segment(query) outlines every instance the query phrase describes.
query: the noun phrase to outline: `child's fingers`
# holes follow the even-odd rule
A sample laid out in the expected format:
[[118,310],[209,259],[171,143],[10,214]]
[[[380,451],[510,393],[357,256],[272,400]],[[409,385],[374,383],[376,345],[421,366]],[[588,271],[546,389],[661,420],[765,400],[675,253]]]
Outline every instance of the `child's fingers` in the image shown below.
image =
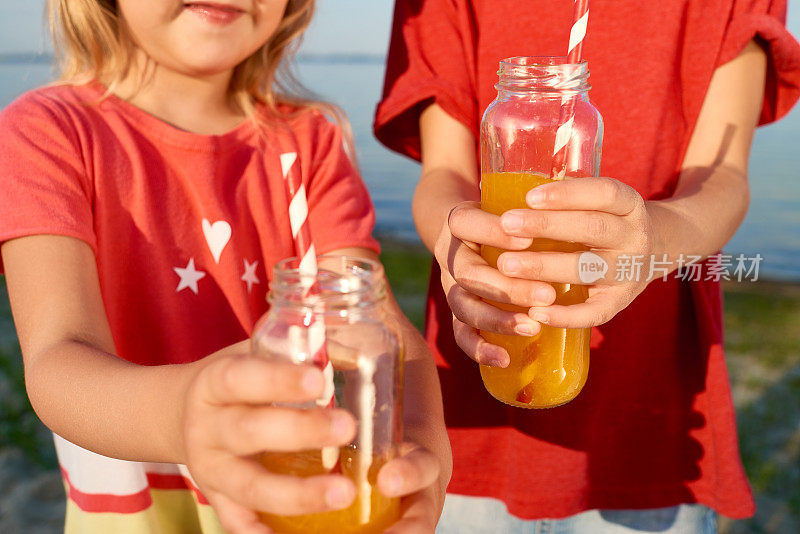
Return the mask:
[[528,238],[511,236],[504,232],[500,225],[500,217],[481,210],[478,203],[467,202],[458,205],[451,211],[448,220],[449,229],[453,236],[463,241],[487,245],[510,250],[522,250],[531,246],[532,240]]
[[288,363],[271,362],[261,357],[251,355],[221,358],[209,366],[204,373],[208,401],[213,404],[221,405],[234,404],[262,404],[274,402],[302,403],[318,398],[323,389],[324,379],[320,370],[312,366],[301,366]]
[[246,456],[265,451],[291,451],[317,449],[326,446],[340,446],[352,440],[356,431],[356,424],[352,415],[343,409],[330,410],[316,409],[304,410],[276,407],[259,407],[233,406],[216,411],[217,438],[221,447],[236,456]]
[[503,229],[511,235],[550,239],[560,241],[582,243],[593,247],[614,249],[622,246],[627,242],[630,232],[623,219],[618,216],[598,211],[561,211],[518,209],[505,212],[501,218]]
[[486,302],[467,292],[458,285],[454,285],[447,293],[447,299],[453,315],[462,322],[480,330],[507,335],[536,335],[540,329],[540,325],[532,320],[523,312],[518,312],[503,310]]
[[[610,270],[616,263],[616,255],[602,251],[596,251],[580,253],[550,252],[525,252],[507,252],[500,255],[497,262],[499,270],[506,276],[540,280],[555,283],[578,284],[615,284],[614,273]],[[646,268],[642,268],[642,273],[647,274]],[[541,306],[540,303],[532,306]]]
[[420,492],[404,498],[401,505],[401,517],[399,521],[386,530],[384,534],[429,534],[434,531],[439,514],[436,506],[427,492]]
[[509,252],[501,254],[497,261],[498,269],[502,273],[509,277],[530,278],[557,283],[580,283],[578,267],[579,254],[575,253],[545,252],[529,252]]
[[489,366],[502,367],[508,366],[510,362],[510,357],[505,349],[496,345],[490,343],[481,337],[476,329],[462,322],[453,315],[453,327],[455,340],[458,346],[472,359],[478,363]]
[[440,464],[436,456],[426,449],[409,443],[411,450],[405,454],[392,460],[382,467],[378,475],[378,485],[381,492],[386,496],[393,497],[413,494],[430,486],[438,479],[440,472]]
[[631,187],[617,180],[611,178],[602,177],[592,178],[569,179],[542,185],[527,192],[526,201],[531,208],[538,209],[565,210],[595,210],[622,216],[627,215],[643,205],[642,197]]
[[225,495],[231,500],[246,508],[279,515],[300,515],[342,509],[350,505],[355,497],[355,487],[349,479],[341,475],[324,475],[304,478],[271,473],[255,461],[231,456],[227,461],[218,463],[217,470],[220,475],[212,489]]
[[529,315],[535,320],[546,325],[559,328],[587,328],[602,325],[610,320],[627,305],[619,295],[619,286],[607,286],[600,289],[583,303],[568,305],[554,305],[546,307],[534,307],[529,310]]
[[257,514],[252,510],[246,508],[234,502],[221,493],[210,493],[205,495],[208,500],[216,512],[223,527],[228,534],[273,534],[272,530],[264,524],[260,523]]
[[461,243],[457,249],[445,255],[440,252],[436,257],[442,268],[443,277],[442,284],[446,292],[453,281],[469,293],[488,300],[525,307],[547,305],[553,302],[556,295],[551,285],[541,281],[515,278],[506,276],[491,266],[479,255]]

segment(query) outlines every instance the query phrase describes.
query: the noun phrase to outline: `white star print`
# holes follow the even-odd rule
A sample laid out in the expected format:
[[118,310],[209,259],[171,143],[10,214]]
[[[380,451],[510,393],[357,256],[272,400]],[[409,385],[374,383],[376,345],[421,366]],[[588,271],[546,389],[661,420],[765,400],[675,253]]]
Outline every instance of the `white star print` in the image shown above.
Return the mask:
[[198,286],[197,282],[201,279],[206,276],[206,273],[195,269],[194,260],[192,257],[185,268],[181,268],[175,267],[174,270],[180,278],[180,280],[176,290],[177,293],[186,288],[191,289],[197,296],[198,292]]
[[257,267],[259,262],[257,261],[251,264],[245,259],[243,259],[245,272],[242,276],[241,280],[247,283],[247,289],[250,294],[253,284],[260,284],[260,280],[256,277],[255,271]]

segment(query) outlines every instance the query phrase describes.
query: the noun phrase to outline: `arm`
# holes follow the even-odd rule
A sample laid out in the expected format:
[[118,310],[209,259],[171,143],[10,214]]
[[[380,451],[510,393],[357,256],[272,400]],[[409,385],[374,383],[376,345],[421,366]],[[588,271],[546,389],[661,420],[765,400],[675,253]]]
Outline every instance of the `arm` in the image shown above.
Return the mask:
[[[117,357],[101,298],[95,260],[90,247],[77,239],[57,236],[33,236],[8,241],[1,247],[10,299],[23,353],[27,391],[38,416],[55,432],[78,445],[101,454],[122,459],[185,464],[230,532],[264,532],[253,510],[277,513],[308,513],[349,506],[355,493],[350,481],[338,475],[304,478],[271,475],[251,459],[253,454],[266,450],[305,450],[349,442],[356,428],[351,416],[342,410],[293,410],[268,406],[272,402],[300,403],[319,397],[324,382],[321,372],[288,364],[275,364],[244,354],[248,349],[242,342],[191,364],[146,367],[132,364]],[[425,451],[412,450],[382,477],[387,493],[408,494],[410,489],[427,488],[412,500],[405,518],[414,523],[416,517],[436,519],[441,510],[441,499],[450,471],[449,444],[444,430],[438,382],[429,357],[420,363],[424,342],[410,335],[408,322],[398,317],[409,347],[409,377],[416,384],[408,389],[408,438],[439,454],[435,460]],[[399,486],[388,484],[394,475],[400,475]],[[439,477],[441,485],[431,486]]]
[[648,202],[649,210],[659,231],[656,236],[657,250],[666,252],[673,258],[682,253],[696,253],[705,257],[721,250],[734,234],[743,220],[749,204],[749,189],[747,172],[751,146],[763,99],[767,59],[763,49],[751,41],[737,58],[718,69],[714,74],[684,160],[676,191],[670,199]]
[[51,236],[33,236],[9,241],[1,247],[7,274],[8,291],[23,356],[28,395],[37,414],[48,427],[66,439],[103,455],[122,459],[180,463],[183,458],[179,442],[172,438],[180,433],[181,411],[163,408],[181,406],[190,383],[200,365],[145,367],[132,364],[116,356],[113,341],[101,298],[94,257],[89,246],[75,239]]
[[412,213],[415,225],[423,242],[430,251],[434,252],[437,240],[451,210],[463,202],[480,202],[478,164],[475,148],[476,140],[468,128],[446,113],[439,105],[434,103],[426,108],[420,116],[420,130],[422,154],[422,167],[420,180],[415,190],[412,203]]
[[[389,495],[404,495],[417,492],[405,502],[406,509],[402,527],[422,527],[422,531],[428,531],[434,527],[444,504],[444,496],[452,471],[452,456],[444,421],[442,398],[437,371],[427,344],[415,327],[411,324],[400,309],[387,284],[387,310],[389,318],[398,327],[405,350],[403,417],[406,452],[399,460],[388,464],[379,475],[379,484],[383,492]],[[379,261],[378,256],[370,250],[354,248],[337,250],[333,254],[349,255]],[[398,474],[405,482],[401,487],[390,488],[389,483],[394,474]]]

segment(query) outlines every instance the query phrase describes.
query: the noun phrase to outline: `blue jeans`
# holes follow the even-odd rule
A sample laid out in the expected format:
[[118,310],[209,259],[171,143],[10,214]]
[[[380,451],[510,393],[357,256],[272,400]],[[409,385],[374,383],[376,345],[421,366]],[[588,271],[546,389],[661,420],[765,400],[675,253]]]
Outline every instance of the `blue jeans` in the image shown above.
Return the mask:
[[592,510],[559,520],[523,520],[510,515],[501,501],[493,499],[447,494],[443,513],[435,534],[621,534],[644,533],[673,534],[717,534],[717,517],[714,511],[702,505],[682,505],[666,508],[639,510]]

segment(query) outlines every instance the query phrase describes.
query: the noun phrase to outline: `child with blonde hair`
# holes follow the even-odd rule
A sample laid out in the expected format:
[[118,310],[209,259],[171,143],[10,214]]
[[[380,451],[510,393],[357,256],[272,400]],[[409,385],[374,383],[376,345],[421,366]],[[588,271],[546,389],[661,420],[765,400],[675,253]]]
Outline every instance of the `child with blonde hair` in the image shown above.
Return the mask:
[[[53,431],[68,498],[66,532],[269,532],[257,519],[257,511],[290,515],[346,508],[355,496],[352,482],[339,474],[304,478],[271,474],[252,459],[257,452],[305,450],[348,443],[356,430],[352,415],[341,410],[296,410],[272,406],[276,402],[303,402],[318,397],[324,381],[318,370],[272,363],[247,353],[247,339],[255,322],[267,310],[266,296],[272,265],[294,253],[279,154],[296,151],[309,202],[309,220],[317,251],[377,259],[378,243],[371,237],[375,214],[367,192],[344,146],[342,127],[325,119],[326,106],[291,94],[281,70],[311,18],[315,0],[240,0],[205,2],[170,0],[51,0],[49,8],[62,75],[60,82],[25,94],[0,113],[0,251],[24,362],[28,395],[38,415]],[[450,461],[435,370],[424,342],[392,301],[390,315],[400,326],[406,347],[405,454],[382,467],[377,487],[388,496],[403,496],[403,515],[391,532],[432,532],[441,509]]]

